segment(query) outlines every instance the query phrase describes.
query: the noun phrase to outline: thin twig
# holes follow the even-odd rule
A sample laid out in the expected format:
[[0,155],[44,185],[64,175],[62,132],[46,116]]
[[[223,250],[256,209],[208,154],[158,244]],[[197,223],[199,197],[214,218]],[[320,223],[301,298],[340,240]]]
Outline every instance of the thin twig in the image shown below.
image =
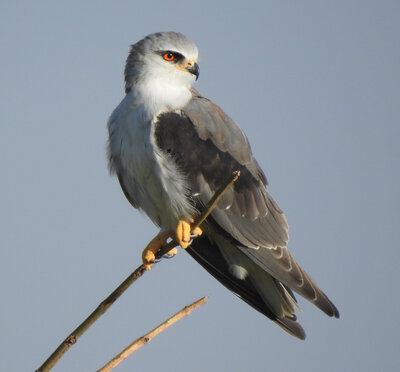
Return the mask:
[[167,328],[181,319],[189,315],[193,310],[207,302],[207,297],[204,297],[186,306],[174,315],[151,331],[135,340],[121,352],[113,358],[101,368],[96,372],[108,372],[114,368],[118,365],[135,351],[146,344],[152,339]]
[[75,344],[78,339],[99,317],[105,313],[108,309],[122,294],[130,285],[140,277],[141,277],[146,270],[142,264],[137,269],[126,278],[109,296],[99,304],[97,308],[68,336],[49,357],[36,372],[46,372],[51,370],[58,361],[71,346]]
[[[113,303],[128,289],[130,285],[143,275],[146,270],[143,264],[142,264],[121,283],[106,299],[102,301],[94,311],[68,336],[48,358],[35,372],[49,372],[58,361],[72,345],[74,345],[79,338],[100,316],[104,314]],[[222,195],[237,179],[240,175],[240,171],[234,171],[231,176],[214,195],[202,213],[194,221],[193,228],[198,227],[209,215],[215,207]],[[163,247],[157,252],[156,257],[158,259],[175,247],[177,244],[173,239],[167,246]]]

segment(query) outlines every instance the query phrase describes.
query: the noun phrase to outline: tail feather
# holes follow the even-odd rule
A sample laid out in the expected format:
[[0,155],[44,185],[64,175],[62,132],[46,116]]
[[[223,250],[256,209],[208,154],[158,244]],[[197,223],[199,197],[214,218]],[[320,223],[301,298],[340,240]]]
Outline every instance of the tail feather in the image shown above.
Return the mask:
[[275,323],[288,333],[293,336],[302,340],[305,340],[306,336],[306,334],[304,330],[300,324],[294,320],[286,318],[280,319],[282,318],[276,318]]
[[[219,246],[212,242],[204,235],[195,239],[192,245],[185,250],[212,275],[226,287],[243,300],[273,321],[284,330],[293,336],[302,340],[306,337],[304,329],[296,321],[296,316],[294,312],[296,300],[290,290],[286,291],[279,286],[281,283],[275,280],[267,273],[262,270],[256,275],[267,275],[259,282],[262,284],[268,283],[268,285],[259,287],[254,285],[255,280],[250,276],[243,278],[239,278],[232,274],[230,264],[221,252]],[[244,255],[244,259],[249,259]],[[267,294],[270,289],[270,295]]]

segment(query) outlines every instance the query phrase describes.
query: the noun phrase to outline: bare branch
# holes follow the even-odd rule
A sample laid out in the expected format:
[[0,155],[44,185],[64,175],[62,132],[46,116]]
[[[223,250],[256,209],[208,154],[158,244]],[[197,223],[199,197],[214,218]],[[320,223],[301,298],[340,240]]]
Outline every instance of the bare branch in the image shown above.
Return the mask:
[[[142,264],[123,281],[106,299],[102,301],[94,311],[70,334],[35,372],[49,372],[53,367],[69,348],[76,343],[79,338],[99,317],[105,313],[108,309],[129,287],[133,283],[147,271]],[[194,221],[193,228],[198,227],[209,215],[215,207],[218,202],[225,191],[237,180],[240,175],[240,171],[234,171],[230,177],[214,195],[204,210]],[[173,240],[167,245],[161,248],[156,254],[156,258],[159,259],[178,244]]]
[[75,344],[78,339],[99,317],[105,313],[108,309],[134,281],[141,277],[146,270],[143,265],[141,265],[132,273],[104,300],[97,307],[56,349],[36,372],[46,372],[51,370],[58,361],[71,346]]
[[207,297],[204,297],[191,304],[186,306],[174,315],[151,331],[135,340],[120,353],[117,355],[96,372],[108,372],[114,368],[118,365],[130,355],[135,351],[146,344],[152,339],[160,333],[181,319],[189,315],[193,310],[207,302]]

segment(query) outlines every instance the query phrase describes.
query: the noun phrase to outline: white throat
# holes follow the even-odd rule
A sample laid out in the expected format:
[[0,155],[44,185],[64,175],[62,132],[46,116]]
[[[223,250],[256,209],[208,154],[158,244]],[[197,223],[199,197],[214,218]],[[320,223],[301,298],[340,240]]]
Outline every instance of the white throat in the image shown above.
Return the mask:
[[182,81],[173,81],[172,79],[163,77],[153,77],[139,82],[133,86],[131,93],[135,103],[135,105],[141,105],[148,116],[153,117],[163,111],[168,110],[176,110],[184,107],[192,97],[191,88],[190,84],[182,84]]

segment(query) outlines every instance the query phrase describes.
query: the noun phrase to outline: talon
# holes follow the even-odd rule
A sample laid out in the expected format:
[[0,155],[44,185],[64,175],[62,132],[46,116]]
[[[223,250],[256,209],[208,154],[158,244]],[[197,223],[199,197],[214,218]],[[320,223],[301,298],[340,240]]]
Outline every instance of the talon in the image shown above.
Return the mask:
[[[154,263],[155,259],[155,255],[158,250],[163,246],[167,245],[167,239],[171,237],[171,233],[160,233],[155,237],[151,240],[142,253],[142,258],[143,264],[146,270],[150,270],[153,263]],[[169,253],[174,250],[172,249],[168,254]]]
[[169,258],[171,258],[175,256],[178,252],[177,248],[174,248],[172,249],[167,253],[164,255],[164,257]]

